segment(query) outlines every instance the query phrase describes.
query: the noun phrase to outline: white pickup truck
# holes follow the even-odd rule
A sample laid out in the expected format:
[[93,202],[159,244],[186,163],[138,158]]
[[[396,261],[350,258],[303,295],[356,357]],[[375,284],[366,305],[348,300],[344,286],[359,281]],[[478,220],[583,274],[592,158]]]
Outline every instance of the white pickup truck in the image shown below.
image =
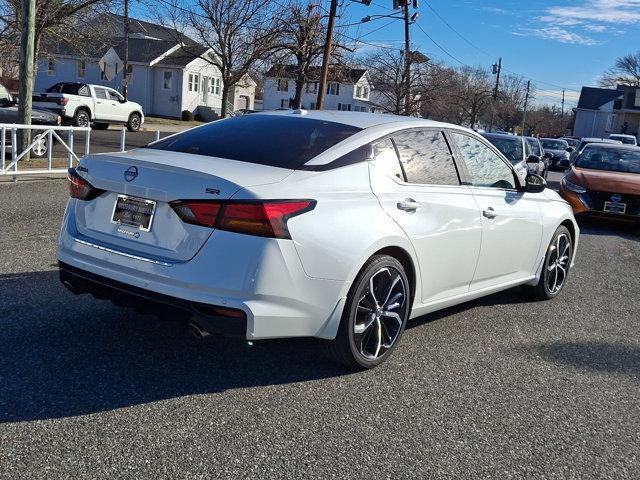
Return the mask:
[[33,96],[33,108],[47,109],[59,114],[65,122],[80,127],[89,127],[92,123],[95,129],[107,129],[110,124],[124,124],[130,132],[137,132],[144,121],[142,107],[137,103],[125,100],[123,96],[115,90],[104,86],[79,83],[65,83],[58,83],[47,89],[45,93]]

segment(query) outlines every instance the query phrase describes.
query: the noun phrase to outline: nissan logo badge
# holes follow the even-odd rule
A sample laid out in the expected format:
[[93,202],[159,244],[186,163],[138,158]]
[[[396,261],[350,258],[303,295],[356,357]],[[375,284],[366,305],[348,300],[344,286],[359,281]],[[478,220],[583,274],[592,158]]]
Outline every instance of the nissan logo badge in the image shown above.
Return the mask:
[[618,203],[621,202],[622,198],[622,196],[618,194],[615,194],[611,196],[611,200],[614,202]]
[[137,167],[133,166],[130,166],[124,173],[124,177],[127,182],[130,182],[134,180],[138,175],[138,171]]

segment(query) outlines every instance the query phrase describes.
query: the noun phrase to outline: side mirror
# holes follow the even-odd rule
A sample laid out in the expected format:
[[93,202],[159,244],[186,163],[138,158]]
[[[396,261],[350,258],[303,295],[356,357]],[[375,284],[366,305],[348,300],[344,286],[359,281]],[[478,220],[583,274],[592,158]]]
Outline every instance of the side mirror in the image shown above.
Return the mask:
[[526,159],[526,163],[538,163],[541,161],[540,157],[539,157],[535,155],[531,155]]
[[544,191],[547,187],[546,180],[542,177],[536,174],[527,174],[525,182],[525,188],[526,192],[531,193],[540,193]]
[[544,158],[549,159],[553,158],[553,154],[552,154],[549,152],[545,152],[544,154]]
[[571,153],[575,151],[574,147],[567,147],[566,151],[570,153]]
[[8,108],[14,106],[16,103],[10,98],[1,98],[0,101],[0,108]]

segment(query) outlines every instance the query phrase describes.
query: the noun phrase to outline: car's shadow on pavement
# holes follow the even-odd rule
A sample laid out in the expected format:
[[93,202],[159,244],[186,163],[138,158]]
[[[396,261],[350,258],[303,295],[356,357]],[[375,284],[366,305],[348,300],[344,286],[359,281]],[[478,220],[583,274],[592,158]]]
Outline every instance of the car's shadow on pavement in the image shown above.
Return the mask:
[[640,349],[636,346],[595,341],[575,341],[571,342],[558,342],[527,346],[518,349],[520,353],[535,356],[556,364],[605,373],[617,373],[629,375],[640,380]]
[[581,234],[598,235],[608,236],[613,234],[623,238],[636,241],[640,241],[640,221],[630,221],[592,217],[578,217],[577,221],[581,231]]
[[232,389],[302,382],[353,373],[324,359],[319,341],[304,339],[262,342],[252,346],[243,340],[214,337],[201,341],[190,336],[184,323],[158,320],[155,316],[140,315],[130,310],[118,308],[85,295],[75,297],[59,285],[57,270],[0,276],[0,423],[67,417],[88,414],[182,396],[214,393]]

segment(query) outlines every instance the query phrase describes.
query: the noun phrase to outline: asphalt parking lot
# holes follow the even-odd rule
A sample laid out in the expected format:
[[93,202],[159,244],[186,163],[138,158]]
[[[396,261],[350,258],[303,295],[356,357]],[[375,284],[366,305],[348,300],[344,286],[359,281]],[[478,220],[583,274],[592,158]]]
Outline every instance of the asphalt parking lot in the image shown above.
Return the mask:
[[183,325],[140,315],[85,296],[74,297],[56,282],[55,241],[67,196],[63,180],[0,184],[0,478],[477,478],[640,479],[640,232],[636,226],[583,221],[578,262],[561,297],[539,304],[512,290],[412,321],[391,361],[370,372],[351,373],[324,360],[315,341],[275,341],[251,346],[239,340],[215,338],[202,342],[190,337]]

